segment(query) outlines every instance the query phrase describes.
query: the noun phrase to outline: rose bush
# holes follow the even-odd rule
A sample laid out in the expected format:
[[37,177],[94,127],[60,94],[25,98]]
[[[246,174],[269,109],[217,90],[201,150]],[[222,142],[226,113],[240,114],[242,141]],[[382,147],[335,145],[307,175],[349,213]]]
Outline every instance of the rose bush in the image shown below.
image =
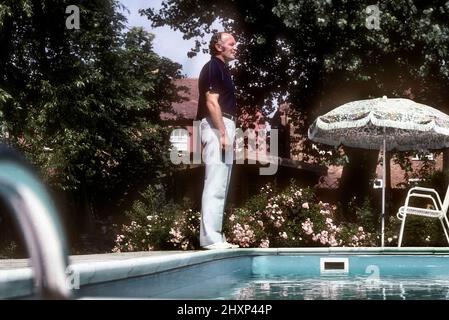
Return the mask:
[[137,251],[158,250],[180,249],[184,250],[198,248],[199,226],[200,213],[188,208],[191,204],[186,201],[181,205],[175,203],[167,200],[162,186],[149,186],[144,193],[141,194],[141,199],[135,201],[130,211],[126,212],[126,215],[130,220],[129,224],[122,224],[117,233],[113,252]]
[[[258,194],[248,199],[242,207],[229,209],[225,216],[224,223],[224,230],[229,242],[239,244],[242,248],[257,247],[266,248],[270,247],[363,246],[376,246],[378,237],[369,226],[364,226],[361,219],[358,223],[350,223],[338,220],[336,206],[319,200],[316,196],[315,191],[310,188],[300,188],[292,181],[288,187],[282,190],[278,190],[270,185],[263,186]],[[199,237],[200,213],[190,208],[190,204],[186,202],[180,205],[166,199],[164,189],[150,186],[133,205],[131,210],[127,213],[130,223],[121,225],[115,240],[114,252],[150,250],[162,250],[177,249],[186,250],[199,248]],[[362,213],[367,214],[368,208],[363,208]]]
[[316,196],[314,190],[310,188],[300,188],[292,181],[290,185],[283,190],[279,191],[268,185],[261,188],[260,193],[249,199],[243,207],[234,209],[229,214],[226,223],[226,233],[230,241],[238,244],[242,247],[293,247],[316,246],[369,246],[374,245],[374,234],[366,232],[362,226],[345,222],[338,222],[336,218],[336,206],[319,200]]

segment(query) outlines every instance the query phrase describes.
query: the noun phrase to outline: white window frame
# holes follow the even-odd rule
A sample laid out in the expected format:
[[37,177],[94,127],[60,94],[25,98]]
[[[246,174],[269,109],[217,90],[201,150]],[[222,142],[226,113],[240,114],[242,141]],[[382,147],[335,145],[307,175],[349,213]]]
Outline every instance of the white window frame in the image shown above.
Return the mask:
[[172,146],[172,147],[177,148],[178,151],[186,151],[188,152],[190,148],[190,134],[187,129],[183,128],[176,128],[171,132],[170,137],[170,142]]

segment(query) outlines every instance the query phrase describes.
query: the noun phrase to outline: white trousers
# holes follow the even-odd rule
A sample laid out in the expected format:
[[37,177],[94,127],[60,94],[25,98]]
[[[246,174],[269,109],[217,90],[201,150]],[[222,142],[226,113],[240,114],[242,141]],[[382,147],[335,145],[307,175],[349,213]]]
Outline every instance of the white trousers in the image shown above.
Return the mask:
[[[214,127],[211,118],[207,117],[202,119],[200,126],[201,139],[203,146],[203,150],[202,157],[205,164],[205,176],[204,187],[202,195],[200,236],[200,246],[206,246],[212,244],[227,241],[222,231],[224,209],[232,170],[233,156],[233,147],[229,147],[224,153],[224,160],[219,138],[219,132]],[[223,117],[225,127],[232,146],[235,136],[235,125],[234,121]]]

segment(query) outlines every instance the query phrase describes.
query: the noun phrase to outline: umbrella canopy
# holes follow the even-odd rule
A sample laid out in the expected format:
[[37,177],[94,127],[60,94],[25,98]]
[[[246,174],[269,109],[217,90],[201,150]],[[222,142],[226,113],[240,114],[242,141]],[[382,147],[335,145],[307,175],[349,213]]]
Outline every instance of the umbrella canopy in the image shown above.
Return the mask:
[[379,149],[385,137],[387,150],[420,150],[439,149],[449,147],[449,116],[434,108],[408,99],[383,97],[381,98],[355,101],[347,103],[317,118],[314,123],[310,126],[308,134],[311,140],[325,144],[337,146],[341,144],[348,146],[369,149]]
[[394,149],[402,151],[407,150],[420,150],[439,149],[449,147],[449,116],[435,108],[406,99],[398,98],[389,99],[385,96],[382,98],[353,101],[336,108],[322,116],[319,116],[309,128],[308,132],[309,140],[336,146],[342,145],[367,149],[383,149],[383,173],[382,196],[381,231],[381,246],[384,246],[385,187],[385,178],[386,174],[385,157],[386,151]]

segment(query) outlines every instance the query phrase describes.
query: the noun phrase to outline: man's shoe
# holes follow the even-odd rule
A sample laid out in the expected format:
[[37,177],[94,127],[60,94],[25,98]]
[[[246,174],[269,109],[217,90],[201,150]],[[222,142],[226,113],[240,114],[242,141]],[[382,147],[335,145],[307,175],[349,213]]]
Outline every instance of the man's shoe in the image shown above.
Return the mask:
[[232,244],[231,244],[227,242],[218,242],[220,243],[215,243],[210,245],[204,246],[203,245],[203,249],[211,250],[218,249],[226,249],[237,248],[240,246]]

